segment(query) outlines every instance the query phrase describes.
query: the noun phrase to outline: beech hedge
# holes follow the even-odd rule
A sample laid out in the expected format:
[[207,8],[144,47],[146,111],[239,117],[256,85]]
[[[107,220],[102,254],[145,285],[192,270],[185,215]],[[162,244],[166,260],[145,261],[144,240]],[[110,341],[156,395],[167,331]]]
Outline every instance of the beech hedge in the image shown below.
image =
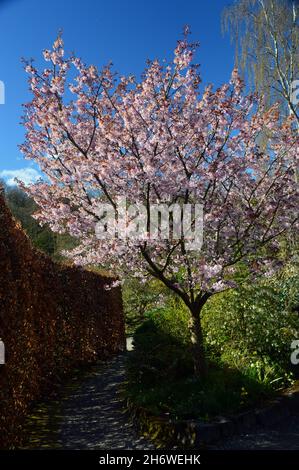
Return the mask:
[[0,193],[0,339],[5,343],[6,365],[0,365],[0,448],[12,448],[20,444],[22,424],[32,402],[48,392],[54,384],[59,383],[72,368],[85,364],[91,363],[116,353],[125,348],[125,329],[120,287],[106,290],[105,286],[114,280],[81,268],[56,263],[43,253],[33,248],[29,239],[6,207],[3,197]]

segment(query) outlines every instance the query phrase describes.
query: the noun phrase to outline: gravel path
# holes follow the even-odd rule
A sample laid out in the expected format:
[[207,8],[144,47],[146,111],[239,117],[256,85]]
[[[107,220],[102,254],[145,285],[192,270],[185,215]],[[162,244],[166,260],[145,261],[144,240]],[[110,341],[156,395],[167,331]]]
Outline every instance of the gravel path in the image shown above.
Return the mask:
[[27,427],[28,443],[24,448],[47,449],[52,448],[69,449],[154,449],[153,445],[137,434],[126,413],[123,401],[119,392],[125,377],[125,354],[122,354],[94,368],[81,382],[74,384],[68,383],[65,387],[59,400],[51,400],[47,403],[38,406],[29,419]]
[[[139,436],[129,419],[120,393],[121,387],[125,379],[125,353],[94,367],[85,375],[66,383],[58,398],[49,400],[36,406],[28,420],[26,427],[27,443],[25,448],[36,449],[123,449],[138,449],[147,450],[154,449],[154,446],[143,437]],[[248,433],[225,439],[208,448],[212,450],[224,450],[228,449],[243,450],[261,449],[266,450],[299,450],[299,411],[275,425],[270,427],[257,427]]]

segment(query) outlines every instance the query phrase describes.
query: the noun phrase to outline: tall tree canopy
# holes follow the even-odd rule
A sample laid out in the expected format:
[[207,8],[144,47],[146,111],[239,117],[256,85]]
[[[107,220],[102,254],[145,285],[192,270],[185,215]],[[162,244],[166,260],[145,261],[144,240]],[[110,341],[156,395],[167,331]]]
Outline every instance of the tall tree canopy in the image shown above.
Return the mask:
[[[33,159],[47,176],[47,180],[26,188],[40,207],[36,217],[57,232],[68,232],[79,239],[79,246],[70,254],[80,263],[106,263],[117,271],[128,271],[143,278],[148,273],[161,281],[184,301],[190,312],[195,372],[205,374],[205,362],[200,319],[203,306],[210,296],[230,287],[239,262],[243,262],[254,275],[271,272],[276,265],[277,238],[298,225],[298,190],[294,178],[294,165],[298,165],[298,135],[293,126],[294,115],[281,124],[277,105],[265,111],[263,103],[256,95],[244,95],[244,85],[235,69],[230,81],[214,91],[210,85],[202,93],[199,88],[200,78],[197,66],[192,61],[196,45],[189,43],[187,35],[177,43],[173,60],[168,63],[157,61],[149,62],[140,81],[133,76],[117,78],[108,65],[102,69],[86,65],[79,58],[65,56],[61,36],[56,40],[52,50],[43,51],[48,65],[41,73],[31,63],[26,66],[33,98],[25,107],[26,140],[22,148],[27,158]],[[125,230],[137,215],[141,203],[145,209],[146,229],[151,219],[151,206],[157,203],[171,205],[201,204],[204,212],[204,242],[201,250],[187,250],[188,240],[183,233],[174,238],[154,237],[146,230],[143,238],[111,236],[103,240],[97,236],[95,229],[103,201],[115,210],[119,196],[126,197],[133,211],[126,215]],[[267,146],[263,151],[258,143],[261,132],[268,135]]]

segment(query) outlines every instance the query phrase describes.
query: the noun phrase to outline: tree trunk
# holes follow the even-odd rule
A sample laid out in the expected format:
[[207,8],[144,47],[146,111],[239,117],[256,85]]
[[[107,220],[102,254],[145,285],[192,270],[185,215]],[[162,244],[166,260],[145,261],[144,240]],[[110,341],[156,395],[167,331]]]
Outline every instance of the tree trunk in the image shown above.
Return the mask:
[[191,311],[191,317],[189,323],[192,347],[192,351],[194,367],[194,373],[195,377],[200,378],[204,378],[207,373],[207,366],[204,348],[203,341],[202,327],[201,326],[200,311],[194,309],[190,309]]

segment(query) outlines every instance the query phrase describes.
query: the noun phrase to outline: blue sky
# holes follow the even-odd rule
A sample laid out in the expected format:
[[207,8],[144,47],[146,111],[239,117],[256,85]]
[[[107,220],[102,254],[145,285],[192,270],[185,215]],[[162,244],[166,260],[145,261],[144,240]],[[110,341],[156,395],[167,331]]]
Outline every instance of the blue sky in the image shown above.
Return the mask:
[[62,28],[66,51],[73,51],[87,62],[99,65],[112,61],[116,70],[123,74],[132,73],[138,76],[143,70],[146,59],[170,57],[185,23],[190,26],[193,40],[201,42],[196,61],[200,63],[203,82],[218,85],[228,80],[234,63],[234,51],[227,36],[223,37],[221,31],[221,11],[231,0],[109,0],[54,0],[50,2],[42,0],[0,0],[0,40],[1,46],[0,79],[5,85],[5,104],[0,106],[0,177],[11,183],[15,175],[27,181],[33,181],[37,174],[36,170],[29,161],[24,160],[17,146],[24,141],[24,132],[20,122],[22,111],[22,103],[30,100],[26,76],[21,63],[21,57],[35,58],[37,64],[43,65],[41,54],[42,50],[51,46],[59,30]]

